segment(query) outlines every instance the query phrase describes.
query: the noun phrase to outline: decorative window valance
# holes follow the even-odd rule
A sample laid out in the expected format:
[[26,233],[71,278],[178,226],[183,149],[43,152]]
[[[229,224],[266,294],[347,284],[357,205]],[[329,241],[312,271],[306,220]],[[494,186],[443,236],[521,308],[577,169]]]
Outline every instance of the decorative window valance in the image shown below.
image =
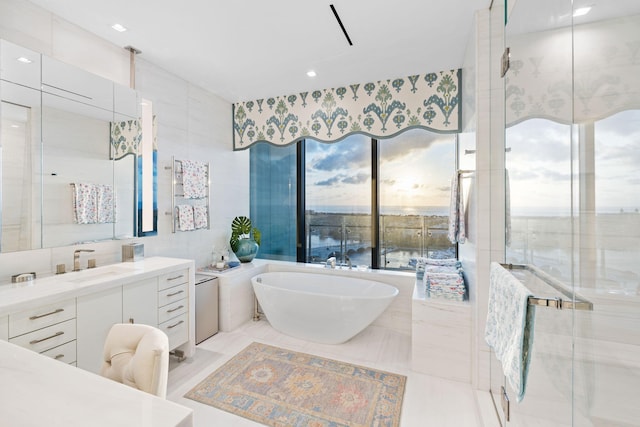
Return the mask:
[[243,150],[258,142],[266,142],[276,145],[287,145],[306,137],[326,142],[334,142],[356,133],[366,134],[376,138],[389,138],[410,128],[422,128],[441,133],[457,133],[460,129],[460,92],[461,70],[452,70],[367,83],[335,88],[235,103],[233,107],[233,126],[234,150]]
[[[111,122],[110,127],[110,159],[118,160],[129,154],[136,156],[140,155],[140,145],[142,138],[142,124],[139,120],[136,119],[132,120],[126,120],[115,122]],[[157,151],[157,133],[156,116],[154,115],[152,121],[152,131],[153,151]]]

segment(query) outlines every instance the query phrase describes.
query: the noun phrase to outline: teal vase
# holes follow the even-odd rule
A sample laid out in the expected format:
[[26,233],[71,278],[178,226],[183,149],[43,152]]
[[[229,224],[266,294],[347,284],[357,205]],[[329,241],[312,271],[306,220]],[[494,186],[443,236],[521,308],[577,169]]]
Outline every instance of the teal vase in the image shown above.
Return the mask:
[[239,239],[237,248],[234,252],[240,262],[244,263],[252,261],[257,254],[259,246],[253,239]]

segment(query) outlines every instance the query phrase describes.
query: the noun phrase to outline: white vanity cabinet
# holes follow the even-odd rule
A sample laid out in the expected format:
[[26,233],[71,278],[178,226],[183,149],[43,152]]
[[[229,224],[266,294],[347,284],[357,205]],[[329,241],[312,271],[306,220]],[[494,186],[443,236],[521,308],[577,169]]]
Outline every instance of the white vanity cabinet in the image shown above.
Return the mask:
[[21,288],[8,287],[0,288],[0,338],[98,374],[102,366],[104,344],[110,328],[117,323],[137,323],[155,326],[166,332],[169,338],[170,349],[189,358],[195,351],[195,264],[193,260],[159,257],[153,257],[132,263],[124,263],[120,265],[100,267],[87,271],[39,278],[27,287]]
[[77,367],[99,374],[102,365],[104,342],[112,325],[122,322],[123,307],[122,302],[122,287],[118,286],[103,291],[83,296],[77,298]]
[[154,277],[143,281],[122,286],[122,323],[136,323],[154,326],[158,326],[158,306],[155,302],[158,290],[158,278]]
[[[169,338],[169,345],[171,350],[189,340],[189,270],[185,269],[169,273],[160,276],[158,281],[157,304],[158,317],[159,323],[158,327],[166,333]],[[190,327],[194,328],[195,324]]]
[[8,318],[8,334],[9,342],[68,363],[74,363],[76,359],[76,309],[75,298],[36,307],[10,314]]

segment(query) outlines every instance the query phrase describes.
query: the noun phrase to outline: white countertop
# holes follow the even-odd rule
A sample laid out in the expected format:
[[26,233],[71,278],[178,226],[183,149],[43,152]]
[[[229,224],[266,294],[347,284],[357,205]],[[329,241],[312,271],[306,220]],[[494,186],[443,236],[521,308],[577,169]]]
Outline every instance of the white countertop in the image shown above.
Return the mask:
[[78,426],[105,427],[125,426],[138,427],[188,427],[193,425],[192,409],[183,406],[60,362],[7,342],[0,340],[0,402],[2,425],[29,427],[53,426],[70,427]]
[[142,280],[155,275],[161,274],[177,267],[184,266],[184,268],[193,267],[195,261],[186,259],[158,257],[152,257],[134,262],[125,262],[74,272],[44,277],[28,282],[0,285],[0,316],[29,308],[39,304],[44,304],[84,295],[112,287]]

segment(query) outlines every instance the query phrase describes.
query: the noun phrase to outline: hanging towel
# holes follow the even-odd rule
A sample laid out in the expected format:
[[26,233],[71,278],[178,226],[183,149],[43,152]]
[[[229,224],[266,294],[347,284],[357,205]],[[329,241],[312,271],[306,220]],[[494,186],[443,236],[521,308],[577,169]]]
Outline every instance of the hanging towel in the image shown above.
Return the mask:
[[182,168],[183,184],[184,198],[191,199],[198,199],[207,197],[207,167],[206,163],[188,160],[181,160]]
[[456,171],[453,176],[451,182],[451,194],[449,220],[448,231],[448,237],[450,242],[463,244],[466,240],[466,235],[465,212],[464,205],[460,183],[460,176],[458,171]]
[[115,223],[115,201],[113,187],[110,185],[102,184],[100,185],[95,185],[97,205],[97,223]]
[[516,391],[518,403],[524,398],[533,340],[535,307],[528,305],[528,298],[533,295],[518,279],[496,262],[492,262],[490,268],[490,281],[488,311],[485,333],[485,340],[495,353],[497,358],[502,364],[503,372],[512,388]]
[[176,207],[178,214],[178,230],[183,231],[190,231],[195,229],[194,220],[194,211],[192,205],[177,205]]
[[72,191],[74,223],[81,224],[89,224],[97,222],[97,196],[95,184],[81,183],[71,183]]
[[207,206],[197,205],[193,206],[194,218],[194,225],[195,229],[200,229],[207,228],[208,224]]

